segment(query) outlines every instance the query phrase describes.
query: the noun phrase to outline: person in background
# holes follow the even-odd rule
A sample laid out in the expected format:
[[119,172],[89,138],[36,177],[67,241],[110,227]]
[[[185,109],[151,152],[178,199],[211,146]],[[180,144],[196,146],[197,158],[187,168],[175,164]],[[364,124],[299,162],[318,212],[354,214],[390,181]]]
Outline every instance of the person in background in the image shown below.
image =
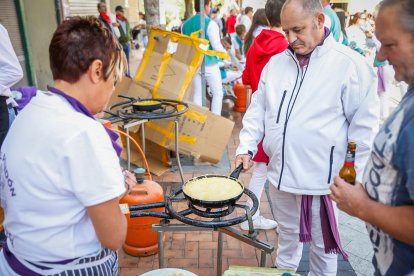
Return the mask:
[[49,58],[54,84],[45,91],[37,90],[37,94],[17,116],[1,148],[0,173],[0,186],[1,204],[5,210],[5,227],[7,239],[0,253],[0,275],[86,275],[91,273],[95,275],[117,275],[118,269],[117,251],[126,239],[127,222],[119,207],[119,198],[135,183],[131,173],[123,173],[119,164],[120,147],[116,143],[117,135],[95,120],[93,115],[103,111],[113,92],[116,82],[125,74],[126,62],[122,48],[114,35],[96,17],[74,17],[62,22],[53,35],[49,48]]
[[235,49],[236,58],[237,58],[240,63],[244,63],[245,61],[245,55],[243,50],[244,46],[244,41],[246,34],[246,29],[245,25],[241,24],[236,26],[236,34],[235,32],[232,36],[231,34],[232,43]]
[[226,14],[222,13],[221,8],[221,4],[219,4],[217,8],[218,12],[218,17],[221,19],[223,28],[222,31],[222,37],[226,37],[227,35],[227,24],[226,20],[225,15]]
[[[222,81],[223,84],[231,84],[233,83],[241,77],[242,73],[234,66],[233,65],[231,61],[223,60],[220,59],[218,64],[219,64]],[[221,39],[221,42],[223,46],[226,50],[229,56],[233,55],[232,54],[232,43],[230,38],[229,37],[225,37]],[[225,89],[231,91],[226,91],[226,94],[230,94],[232,95],[234,94],[232,90],[233,89]]]
[[[257,36],[246,56],[246,67],[243,72],[242,79],[244,85],[250,87],[253,94],[257,91],[262,71],[272,56],[276,55],[284,51],[289,46],[281,28],[280,15],[284,0],[267,0],[264,11],[266,19],[270,25],[270,29],[263,29],[261,33]],[[264,153],[262,145],[263,139],[257,146],[257,152],[253,159],[255,165],[249,185],[249,189],[260,199],[267,179],[267,164],[270,162],[268,156]],[[253,216],[253,227],[256,229],[272,229],[277,227],[277,222],[266,218],[260,215],[260,208]],[[247,221],[240,224],[241,229],[248,230],[249,228]],[[261,9],[257,9],[254,18],[257,16]],[[251,208],[253,203],[249,200],[247,203]],[[255,23],[253,23],[252,28],[254,27]]]
[[378,129],[378,99],[376,91],[376,76],[372,67],[362,56],[336,41],[324,23],[325,16],[319,0],[287,0],[282,7],[281,16],[281,24],[290,46],[283,52],[272,57],[262,71],[257,91],[253,95],[251,103],[243,117],[243,128],[240,133],[240,143],[236,151],[236,166],[242,164],[245,170],[252,166],[252,158],[257,151],[257,145],[263,139],[263,150],[269,158],[267,169],[267,178],[270,183],[269,193],[279,232],[275,265],[281,269],[297,269],[302,255],[303,243],[310,243],[309,258],[310,275],[337,276],[337,253],[342,254],[346,260],[348,258],[341,244],[337,223],[338,210],[329,197],[333,173],[338,172],[342,166],[348,142],[355,141],[358,146],[356,161],[357,174],[360,175],[369,156],[374,136]]
[[[208,15],[210,11],[210,0],[204,0],[204,7],[200,7],[200,0],[194,0],[194,7],[197,14],[191,17],[184,22],[181,29],[183,34],[190,36],[192,33],[200,31],[200,13],[204,12],[205,17],[204,18],[205,22],[203,31],[207,40],[209,41],[209,49],[210,49],[226,53],[226,52],[221,43],[218,25],[206,15]],[[206,81],[210,88],[212,94],[211,111],[220,116],[222,107],[223,93],[220,70],[218,64],[218,57],[205,55],[205,75]],[[201,74],[199,73],[195,75],[192,83],[190,95],[192,94],[192,101],[196,104],[202,106],[202,96],[203,98],[201,83]]]
[[222,21],[218,16],[218,12],[219,11],[215,10],[211,12],[211,19],[218,25],[220,33],[220,38],[224,37],[223,36],[223,25]]
[[230,37],[234,32],[235,34],[235,28],[237,16],[237,10],[233,8],[230,11],[228,18],[227,16],[226,25],[227,33]]
[[[232,45],[232,41],[230,37],[228,36],[227,36],[222,39],[222,44],[225,49],[226,49],[227,53],[230,57],[230,64],[232,65],[229,67],[235,70],[240,71],[240,64],[238,60],[235,55],[235,52],[234,45]],[[227,62],[226,60],[225,62]]]
[[138,27],[140,31],[139,33],[139,37],[143,47],[146,48],[148,43],[148,36],[146,22],[146,17],[144,13],[140,12],[139,13],[139,18]]
[[[16,114],[15,106],[10,89],[14,85],[23,78],[23,72],[17,57],[14,51],[7,31],[1,23],[0,25],[0,147],[1,147],[13,120]],[[0,207],[0,243],[5,239],[3,226],[4,216],[4,210]]]
[[119,27],[119,23],[117,23],[115,18],[110,18],[112,17],[110,13],[109,15],[107,12],[107,7],[106,3],[102,2],[101,2],[97,4],[97,8],[99,13],[99,17],[98,18],[111,32],[114,35],[118,38],[120,35],[118,28]]
[[252,24],[252,21],[254,12],[252,7],[249,6],[244,9],[244,14],[240,15],[240,17],[237,25],[241,24],[245,25],[246,30],[247,32],[250,28]]
[[340,41],[342,41],[342,44],[346,46],[349,46],[348,39],[347,37],[345,28],[346,24],[346,15],[345,11],[341,10],[337,10],[336,13],[338,17],[340,23],[341,29],[341,36]]
[[258,9],[255,13],[253,17],[252,24],[245,37],[244,44],[243,52],[247,55],[249,49],[253,43],[254,39],[258,36],[263,29],[269,28],[269,24],[268,20],[266,16],[265,9]]
[[333,36],[337,42],[342,43],[341,36],[341,25],[338,17],[334,10],[332,8],[330,4],[330,0],[320,0],[321,4],[323,7],[324,14],[327,15],[326,20],[327,21],[326,25],[330,30],[333,35]]
[[351,48],[356,49],[358,48],[362,50],[362,54],[364,54],[363,50],[365,49],[366,43],[366,36],[364,32],[361,28],[362,25],[365,24],[365,14],[357,12],[352,16],[351,16],[349,25],[346,29],[347,36],[349,44]]
[[380,3],[379,11],[375,23],[375,35],[382,44],[377,57],[379,61],[388,60],[394,69],[396,81],[404,81],[410,85],[409,89],[391,115],[387,118],[374,141],[373,150],[366,166],[362,182],[355,185],[350,185],[337,176],[334,179],[334,183],[331,187],[331,198],[336,202],[339,209],[366,222],[367,229],[374,251],[373,263],[375,270],[375,275],[413,275],[414,269],[414,137],[414,27],[414,0],[385,0]]
[[119,25],[118,30],[119,28],[120,36],[118,39],[123,48],[128,64],[127,76],[130,77],[130,71],[129,67],[130,63],[130,55],[131,45],[132,33],[129,22],[125,16],[123,7],[119,5],[115,8],[115,9],[117,21]]
[[[375,49],[375,55],[373,65],[377,72],[378,80],[378,88],[377,90],[380,101],[380,120],[384,121],[389,115],[389,99],[388,94],[390,93],[389,89],[392,84],[394,72],[391,65],[390,66],[387,60],[381,61],[377,58],[381,47],[381,43],[373,33],[372,34],[369,40],[373,45]],[[374,12],[374,18],[378,15],[379,5],[377,5]]]

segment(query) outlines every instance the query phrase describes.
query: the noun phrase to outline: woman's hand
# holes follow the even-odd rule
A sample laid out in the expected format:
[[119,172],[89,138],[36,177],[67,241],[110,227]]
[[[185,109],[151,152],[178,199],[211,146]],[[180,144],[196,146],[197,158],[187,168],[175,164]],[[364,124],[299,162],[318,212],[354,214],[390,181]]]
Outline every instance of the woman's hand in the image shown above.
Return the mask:
[[124,177],[124,182],[126,190],[126,192],[120,197],[122,197],[129,193],[128,192],[132,190],[132,189],[137,183],[137,181],[135,175],[131,172],[127,170],[125,170],[123,171]]

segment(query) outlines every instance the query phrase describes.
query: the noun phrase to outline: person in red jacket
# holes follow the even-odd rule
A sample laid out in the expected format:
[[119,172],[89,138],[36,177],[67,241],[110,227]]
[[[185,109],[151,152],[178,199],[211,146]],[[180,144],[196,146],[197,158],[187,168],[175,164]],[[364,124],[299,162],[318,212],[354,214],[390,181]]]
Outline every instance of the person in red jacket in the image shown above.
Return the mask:
[[233,8],[230,11],[230,15],[228,16],[226,24],[227,30],[228,35],[235,33],[235,28],[237,16],[237,10]]
[[[282,52],[288,47],[288,43],[283,33],[281,26],[280,15],[281,9],[285,1],[283,0],[268,0],[265,6],[265,13],[270,25],[270,29],[263,29],[255,39],[252,45],[246,54],[246,66],[243,72],[242,77],[243,84],[250,87],[253,93],[257,90],[260,79],[261,73],[263,69],[271,57]],[[254,157],[255,165],[249,185],[249,188],[260,200],[267,177],[267,170],[268,156],[263,152],[262,141],[258,144],[258,149],[257,153]],[[258,210],[253,217],[253,225],[255,229],[272,229],[277,227],[277,222],[260,216],[260,211]],[[240,224],[242,230],[249,230],[247,221]],[[248,204],[252,206],[251,200]]]

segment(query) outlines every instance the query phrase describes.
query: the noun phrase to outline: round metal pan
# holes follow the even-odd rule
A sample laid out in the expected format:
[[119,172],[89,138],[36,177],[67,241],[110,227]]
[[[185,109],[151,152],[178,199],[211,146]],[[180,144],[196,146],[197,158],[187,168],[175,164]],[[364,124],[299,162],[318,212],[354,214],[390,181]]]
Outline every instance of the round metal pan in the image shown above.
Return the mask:
[[134,102],[132,106],[134,111],[153,111],[161,108],[162,106],[162,102],[156,99],[140,99],[135,102]]
[[[184,195],[191,204],[202,207],[207,208],[221,208],[234,205],[236,202],[242,195],[244,191],[244,187],[242,183],[238,179],[240,173],[243,168],[243,164],[241,164],[232,172],[230,176],[212,175],[208,175],[196,177],[189,180],[184,184],[182,189]],[[192,197],[185,193],[185,188],[187,184],[201,179],[207,178],[211,178],[211,177],[227,179],[231,179],[236,183],[241,186],[242,190],[237,196],[223,200],[211,201],[213,200],[202,200]]]

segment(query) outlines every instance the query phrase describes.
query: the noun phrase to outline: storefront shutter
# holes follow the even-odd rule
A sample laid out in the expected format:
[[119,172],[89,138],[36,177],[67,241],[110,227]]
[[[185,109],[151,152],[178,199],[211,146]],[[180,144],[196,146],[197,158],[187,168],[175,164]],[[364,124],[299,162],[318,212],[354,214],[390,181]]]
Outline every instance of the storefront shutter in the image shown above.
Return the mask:
[[98,16],[97,4],[102,1],[98,0],[62,0],[63,12],[65,18],[73,16],[84,16],[91,15]]

